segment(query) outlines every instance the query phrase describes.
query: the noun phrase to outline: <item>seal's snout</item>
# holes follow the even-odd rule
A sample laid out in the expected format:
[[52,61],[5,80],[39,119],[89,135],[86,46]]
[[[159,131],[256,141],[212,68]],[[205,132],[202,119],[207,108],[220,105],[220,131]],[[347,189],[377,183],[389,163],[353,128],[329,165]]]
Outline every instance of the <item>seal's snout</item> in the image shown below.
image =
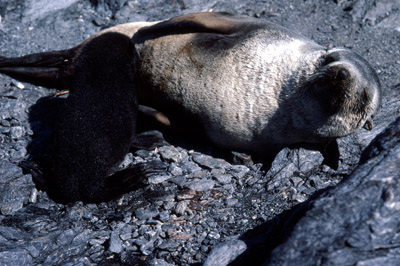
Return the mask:
[[337,73],[337,80],[342,81],[348,79],[348,78],[350,75],[349,71],[344,68],[340,69],[339,69]]
[[324,81],[329,90],[337,96],[340,96],[336,94],[342,94],[348,87],[349,89],[349,83],[350,85],[352,79],[352,75],[350,69],[346,66],[342,64],[335,63],[330,65],[329,65],[325,72],[325,76]]

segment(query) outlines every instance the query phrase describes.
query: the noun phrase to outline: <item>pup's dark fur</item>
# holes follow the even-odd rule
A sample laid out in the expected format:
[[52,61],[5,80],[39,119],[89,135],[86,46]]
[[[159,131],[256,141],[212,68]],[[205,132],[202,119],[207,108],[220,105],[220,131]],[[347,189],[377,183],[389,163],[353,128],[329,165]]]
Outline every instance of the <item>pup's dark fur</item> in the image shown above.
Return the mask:
[[134,85],[134,78],[137,56],[133,43],[128,37],[118,33],[108,33],[93,39],[83,46],[75,62],[73,79],[70,94],[60,112],[53,134],[50,146],[50,157],[43,170],[44,179],[50,196],[57,201],[65,203],[80,200],[86,202],[97,202],[109,200],[132,189],[142,178],[147,166],[140,164],[113,174],[114,168],[121,162],[135,138],[136,119],[138,107]]

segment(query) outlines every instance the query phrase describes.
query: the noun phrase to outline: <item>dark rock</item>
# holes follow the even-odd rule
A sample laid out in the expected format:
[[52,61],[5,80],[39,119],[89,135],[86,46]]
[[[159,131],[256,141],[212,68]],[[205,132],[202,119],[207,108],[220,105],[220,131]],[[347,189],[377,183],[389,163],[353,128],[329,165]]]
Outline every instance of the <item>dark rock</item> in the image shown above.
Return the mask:
[[240,240],[235,241],[224,242],[213,248],[213,249],[206,260],[203,265],[205,266],[222,265],[227,265],[231,262],[238,256],[246,250],[246,243]]
[[398,230],[400,226],[400,181],[399,177],[400,169],[400,117],[392,124],[380,135],[376,138],[363,155],[362,164],[348,177],[335,187],[324,193],[316,199],[308,202],[303,206],[305,213],[296,224],[290,236],[284,243],[273,250],[266,264],[281,265],[290,265],[297,262],[308,264],[320,261],[332,265],[366,263],[381,261],[386,265],[393,265],[394,260],[400,261]]
[[[277,223],[276,218],[245,236],[243,240],[250,245],[256,241],[257,245],[251,247],[241,256],[235,260],[235,265],[261,263],[263,259],[254,257],[255,253],[263,252],[265,261],[263,265],[310,265],[322,260],[324,264],[335,265],[352,264],[373,265],[369,263],[381,262],[387,265],[396,265],[400,259],[398,229],[400,225],[400,214],[399,210],[400,194],[399,163],[400,156],[400,117],[383,132],[378,136],[364,152],[360,164],[351,175],[347,177],[336,186],[314,194],[312,198],[277,217],[283,222]],[[268,227],[268,232],[261,232]]]

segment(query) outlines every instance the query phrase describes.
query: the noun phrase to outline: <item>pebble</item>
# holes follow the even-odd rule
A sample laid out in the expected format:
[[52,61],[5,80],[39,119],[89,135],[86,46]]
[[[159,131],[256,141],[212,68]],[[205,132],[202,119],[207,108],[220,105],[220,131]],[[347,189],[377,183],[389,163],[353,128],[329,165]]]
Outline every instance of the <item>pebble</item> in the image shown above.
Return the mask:
[[175,208],[175,213],[179,216],[183,216],[185,213],[187,206],[187,201],[181,201],[179,202],[178,202]]
[[179,176],[183,174],[183,170],[174,163],[171,163],[168,168],[168,171],[174,176]]
[[148,177],[148,182],[151,184],[159,184],[164,182],[172,178],[172,176],[170,175],[153,175]]
[[13,126],[15,127],[11,127],[10,132],[10,134],[13,139],[17,139],[20,138],[25,135],[25,128],[21,126]]
[[180,165],[181,168],[183,172],[188,174],[197,172],[202,170],[196,163],[192,162],[188,161],[190,162],[185,162],[185,163]]
[[141,220],[147,220],[152,218],[158,215],[158,210],[156,208],[152,207],[145,209],[138,209],[134,211],[136,217]]
[[215,182],[212,180],[206,179],[204,179],[199,181],[195,181],[187,182],[185,185],[185,187],[187,187],[195,191],[197,191],[201,192],[210,190],[215,186]]
[[193,160],[200,165],[206,168],[211,169],[215,169],[213,168],[220,169],[225,169],[230,167],[231,166],[229,163],[222,159],[216,159],[210,156],[196,153],[196,154],[193,155]]
[[122,250],[122,241],[120,237],[119,236],[118,232],[113,231],[111,234],[110,239],[110,241],[109,250],[114,253],[120,253]]
[[182,161],[182,156],[180,152],[173,146],[161,146],[163,147],[159,147],[158,150],[164,160],[170,161],[178,163],[178,162]]
[[225,175],[215,175],[214,178],[221,184],[227,184],[231,183],[232,179],[232,176],[228,174],[223,174]]

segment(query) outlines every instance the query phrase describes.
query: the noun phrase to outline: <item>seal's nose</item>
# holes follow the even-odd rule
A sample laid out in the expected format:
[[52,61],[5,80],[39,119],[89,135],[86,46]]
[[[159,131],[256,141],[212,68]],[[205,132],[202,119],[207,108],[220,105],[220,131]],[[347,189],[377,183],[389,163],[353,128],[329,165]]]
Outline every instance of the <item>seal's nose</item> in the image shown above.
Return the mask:
[[344,68],[340,68],[342,69],[338,70],[337,75],[337,79],[340,80],[346,80],[350,75],[350,73]]

